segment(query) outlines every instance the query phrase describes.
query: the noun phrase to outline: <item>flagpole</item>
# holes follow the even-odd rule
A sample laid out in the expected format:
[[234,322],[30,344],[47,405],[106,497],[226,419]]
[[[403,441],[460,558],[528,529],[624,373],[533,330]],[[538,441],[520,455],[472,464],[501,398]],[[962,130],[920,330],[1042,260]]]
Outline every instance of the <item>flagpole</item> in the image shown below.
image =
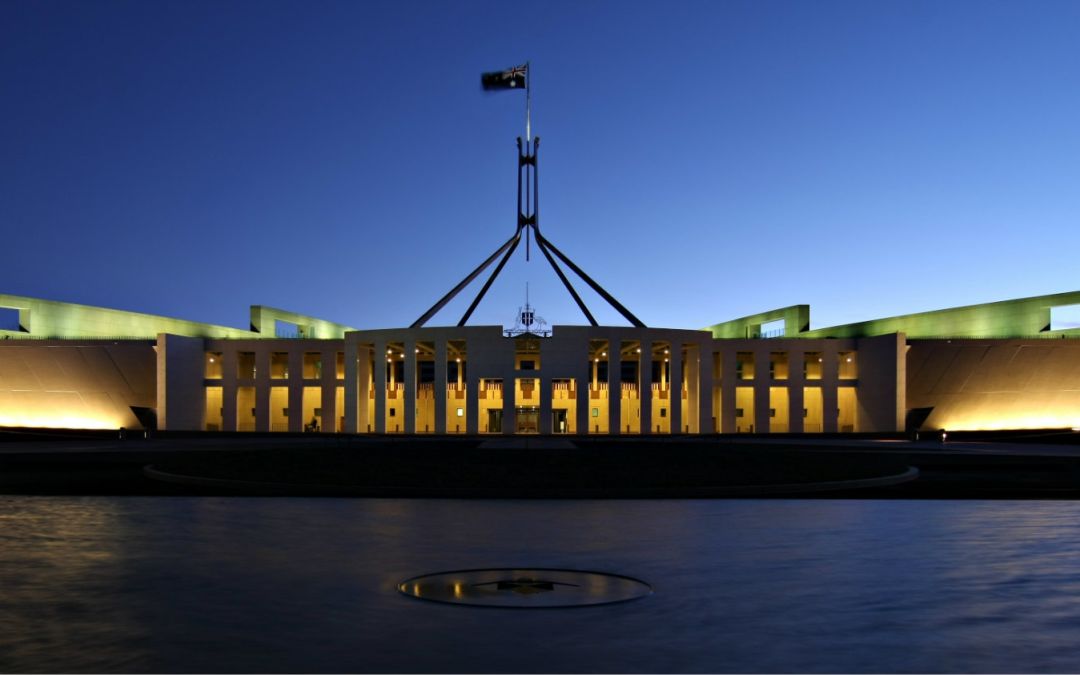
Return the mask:
[[[531,141],[531,83],[532,77],[531,73],[530,62],[526,61],[525,67],[526,83],[526,151],[529,152],[529,145]],[[532,167],[526,166],[526,185],[527,203],[532,203],[529,196],[529,180],[528,171],[536,171],[535,164]],[[526,227],[526,261],[528,262],[530,258],[530,232]]]

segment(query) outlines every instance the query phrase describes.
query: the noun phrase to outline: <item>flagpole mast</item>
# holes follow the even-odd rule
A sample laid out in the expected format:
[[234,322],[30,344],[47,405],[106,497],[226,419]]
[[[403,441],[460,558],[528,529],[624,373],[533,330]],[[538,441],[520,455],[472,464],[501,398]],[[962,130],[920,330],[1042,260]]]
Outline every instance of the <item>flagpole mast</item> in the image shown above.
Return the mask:
[[[532,77],[531,73],[530,62],[526,61],[525,67],[526,89],[526,153],[530,152],[529,148],[531,143],[531,83]],[[530,247],[531,239],[529,229],[526,227],[526,261],[530,261]],[[529,195],[529,175],[530,167],[526,165],[526,199],[527,203],[531,203],[531,198]],[[535,172],[535,164],[531,170]]]

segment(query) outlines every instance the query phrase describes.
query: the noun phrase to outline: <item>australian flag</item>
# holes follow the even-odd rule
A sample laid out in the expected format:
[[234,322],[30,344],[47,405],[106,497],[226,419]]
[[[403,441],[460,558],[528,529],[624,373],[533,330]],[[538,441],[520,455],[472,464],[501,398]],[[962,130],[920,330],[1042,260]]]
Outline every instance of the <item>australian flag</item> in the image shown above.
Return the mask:
[[482,89],[491,91],[515,89],[525,89],[527,82],[527,65],[516,66],[502,71],[483,73],[481,79]]

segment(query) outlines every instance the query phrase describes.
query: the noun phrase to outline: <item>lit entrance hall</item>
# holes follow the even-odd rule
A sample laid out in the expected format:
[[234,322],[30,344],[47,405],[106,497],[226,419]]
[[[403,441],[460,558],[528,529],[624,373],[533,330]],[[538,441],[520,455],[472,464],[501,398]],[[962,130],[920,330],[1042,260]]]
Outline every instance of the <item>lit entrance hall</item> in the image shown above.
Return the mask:
[[499,326],[356,331],[346,334],[345,430],[351,429],[350,412],[355,411],[355,429],[362,433],[576,434],[712,433],[716,428],[712,405],[715,340],[705,331],[638,328],[558,326],[547,337],[533,334],[506,335]]

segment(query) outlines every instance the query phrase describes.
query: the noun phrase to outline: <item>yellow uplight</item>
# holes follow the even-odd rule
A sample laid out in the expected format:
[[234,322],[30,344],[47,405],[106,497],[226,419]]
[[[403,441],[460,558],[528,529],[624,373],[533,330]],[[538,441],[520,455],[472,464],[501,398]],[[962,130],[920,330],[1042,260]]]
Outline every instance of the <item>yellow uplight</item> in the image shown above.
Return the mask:
[[951,430],[967,430],[978,431],[1028,429],[1075,429],[1080,428],[1080,416],[1075,408],[1058,411],[1043,411],[1039,414],[1010,414],[1007,410],[987,417],[958,415],[944,419],[942,426]]
[[126,424],[123,420],[104,416],[96,417],[81,415],[66,414],[60,411],[15,411],[7,410],[0,414],[0,427],[53,428],[78,429],[118,429]]

